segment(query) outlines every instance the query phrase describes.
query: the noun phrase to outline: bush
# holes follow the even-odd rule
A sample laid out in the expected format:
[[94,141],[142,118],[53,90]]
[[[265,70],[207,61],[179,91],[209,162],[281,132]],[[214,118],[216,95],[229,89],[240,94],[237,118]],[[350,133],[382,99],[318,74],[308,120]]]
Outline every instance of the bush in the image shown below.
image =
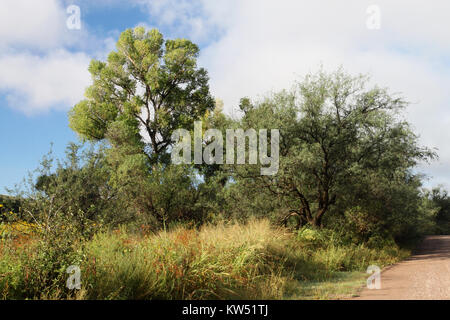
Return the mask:
[[4,297],[10,299],[20,299],[65,298],[71,297],[73,293],[66,288],[67,268],[71,265],[79,265],[81,261],[80,258],[80,251],[77,251],[77,244],[72,243],[69,239],[62,236],[57,239],[42,239],[40,240],[26,239],[3,242],[3,247],[1,251],[0,268],[0,292],[3,288]]
[[300,279],[309,280],[322,280],[333,276],[334,272],[364,271],[369,265],[374,264],[382,267],[386,265],[391,264],[408,255],[409,251],[400,249],[392,239],[386,240],[385,238],[377,237],[370,238],[367,243],[355,243],[343,233],[334,230],[303,227],[289,245],[293,247],[291,250],[286,250],[292,255],[288,260],[292,263],[296,262],[301,264],[296,266],[296,274]]

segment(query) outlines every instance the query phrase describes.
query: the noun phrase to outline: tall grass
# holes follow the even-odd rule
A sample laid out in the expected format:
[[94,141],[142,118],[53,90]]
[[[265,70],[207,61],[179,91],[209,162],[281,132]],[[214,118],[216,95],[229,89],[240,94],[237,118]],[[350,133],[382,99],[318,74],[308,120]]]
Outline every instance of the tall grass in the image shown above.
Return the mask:
[[262,285],[266,286],[267,281],[283,282],[275,275],[280,273],[280,266],[270,263],[266,256],[269,244],[285,236],[280,230],[272,229],[267,221],[254,221],[246,225],[230,224],[232,225],[207,226],[198,231],[179,228],[170,232],[163,232],[156,236],[140,239],[132,238],[123,230],[113,234],[104,233],[96,236],[85,248],[86,258],[83,267],[85,280],[88,284],[88,297],[98,299],[120,299],[124,298],[135,299],[180,299],[279,298],[281,294],[273,291],[262,290]]
[[[405,253],[395,247],[375,249],[360,245],[344,245],[325,232],[313,230],[297,235],[286,230],[272,227],[267,220],[254,220],[245,224],[231,223],[205,226],[199,230],[195,230],[179,227],[171,231],[149,236],[137,236],[122,229],[111,232],[98,233],[89,241],[77,245],[74,256],[63,265],[71,263],[80,265],[82,289],[74,293],[65,288],[65,283],[58,275],[47,290],[40,290],[41,294],[36,296],[36,291],[25,290],[25,285],[34,282],[29,279],[35,275],[27,273],[25,266],[35,263],[36,274],[43,274],[38,268],[49,268],[34,256],[40,254],[38,249],[28,250],[21,247],[7,246],[0,250],[0,292],[3,298],[66,298],[89,299],[277,299],[286,298],[294,279],[300,287],[303,281],[326,281],[342,271],[363,271],[370,264],[385,265],[399,260]],[[59,268],[59,276],[66,271]]]

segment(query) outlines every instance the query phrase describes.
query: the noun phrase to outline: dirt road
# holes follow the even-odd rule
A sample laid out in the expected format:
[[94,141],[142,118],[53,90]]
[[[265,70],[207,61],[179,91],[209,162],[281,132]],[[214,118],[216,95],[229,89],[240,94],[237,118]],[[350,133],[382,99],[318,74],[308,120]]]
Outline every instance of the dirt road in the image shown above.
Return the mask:
[[365,288],[356,299],[369,300],[407,300],[424,299],[445,299],[450,300],[450,236],[428,236],[415,253],[409,258],[402,262],[392,266],[381,272],[381,289],[374,289],[370,290]]

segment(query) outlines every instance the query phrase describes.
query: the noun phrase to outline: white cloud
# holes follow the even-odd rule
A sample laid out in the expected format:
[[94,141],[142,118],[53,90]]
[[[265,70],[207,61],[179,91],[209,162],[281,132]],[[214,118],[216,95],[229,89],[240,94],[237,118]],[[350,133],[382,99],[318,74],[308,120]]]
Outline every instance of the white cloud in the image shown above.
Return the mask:
[[72,106],[81,99],[85,88],[89,83],[90,77],[87,69],[90,59],[85,53],[71,53],[65,50],[55,50],[42,57],[26,53],[5,55],[0,57],[0,87],[6,94],[9,104],[15,108],[29,114],[45,111],[51,108],[62,108],[66,110]]
[[2,40],[0,47],[5,46],[31,46],[39,48],[55,47],[61,43],[62,38],[65,28],[65,12],[57,0],[43,0],[39,1],[25,0],[2,0],[0,3],[0,36]]
[[171,37],[176,37],[181,36],[186,37],[198,43],[202,43],[221,33],[224,22],[229,15],[233,10],[232,1],[183,0],[134,0],[133,3],[143,6],[146,10],[149,16],[148,25],[156,25],[163,28],[169,33],[164,36]]
[[[398,1],[393,5],[385,1],[379,1],[382,15],[382,25],[380,30],[367,30],[366,25],[366,9],[370,3],[363,1],[346,1],[345,5],[335,1],[278,1],[243,1],[233,3],[235,13],[229,17],[225,36],[205,48],[202,53],[201,61],[210,71],[213,89],[231,105],[235,105],[241,95],[254,95],[268,90],[289,87],[293,79],[317,68],[321,62],[328,69],[332,69],[341,64],[351,72],[371,72],[380,76],[376,78],[382,85],[391,82],[394,86],[404,83],[431,81],[420,79],[421,73],[412,79],[410,72],[417,69],[432,75],[440,74],[442,70],[433,70],[434,66],[428,61],[434,52],[445,52],[448,42],[445,38],[436,36],[433,16],[420,17],[424,25],[410,24],[411,16],[418,18],[419,12],[417,7],[406,1]],[[439,30],[445,30],[449,36],[450,21],[440,20]],[[439,11],[449,12],[450,3],[436,2]],[[414,49],[422,49],[424,55],[416,55]],[[436,38],[432,47],[426,40]],[[408,48],[414,51],[402,54]],[[392,88],[396,91],[408,87]],[[399,79],[394,84],[392,77]],[[401,24],[402,19],[408,20]],[[428,5],[422,1],[422,6]],[[417,90],[411,90],[415,95]]]
[[[61,109],[68,110],[83,97],[84,90],[91,80],[87,70],[91,56],[104,59],[107,51],[112,49],[114,41],[109,37],[100,40],[89,33],[88,26],[82,22],[82,30],[69,30],[65,24],[70,15],[66,10],[67,6],[72,3],[54,0],[1,0],[0,5],[0,37],[2,41],[0,45],[0,93],[5,95],[10,107],[28,114],[34,114],[54,109]],[[88,50],[90,55],[82,50]],[[83,18],[83,10],[80,17]]]

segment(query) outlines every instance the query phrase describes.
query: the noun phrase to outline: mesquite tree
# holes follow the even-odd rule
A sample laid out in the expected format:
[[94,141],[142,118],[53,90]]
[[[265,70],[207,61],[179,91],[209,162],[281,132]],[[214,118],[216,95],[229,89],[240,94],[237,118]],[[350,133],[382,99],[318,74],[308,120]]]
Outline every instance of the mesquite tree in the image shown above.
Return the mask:
[[410,129],[408,123],[400,119],[399,112],[407,103],[402,99],[388,94],[387,90],[376,87],[367,89],[367,77],[361,76],[353,77],[340,70],[330,74],[322,72],[308,76],[290,92],[283,91],[253,105],[245,100],[244,116],[240,124],[247,128],[278,128],[280,132],[280,166],[277,176],[260,176],[257,168],[250,166],[235,167],[236,181],[242,185],[244,191],[252,187],[260,191],[265,189],[268,193],[268,199],[279,199],[283,205],[289,207],[290,212],[296,212],[303,222],[320,227],[324,216],[336,202],[349,197],[349,193],[357,192],[350,186],[356,186],[363,181],[392,181],[401,176],[404,182],[409,179],[410,170],[418,161],[435,156],[429,150],[418,145],[417,138]]

